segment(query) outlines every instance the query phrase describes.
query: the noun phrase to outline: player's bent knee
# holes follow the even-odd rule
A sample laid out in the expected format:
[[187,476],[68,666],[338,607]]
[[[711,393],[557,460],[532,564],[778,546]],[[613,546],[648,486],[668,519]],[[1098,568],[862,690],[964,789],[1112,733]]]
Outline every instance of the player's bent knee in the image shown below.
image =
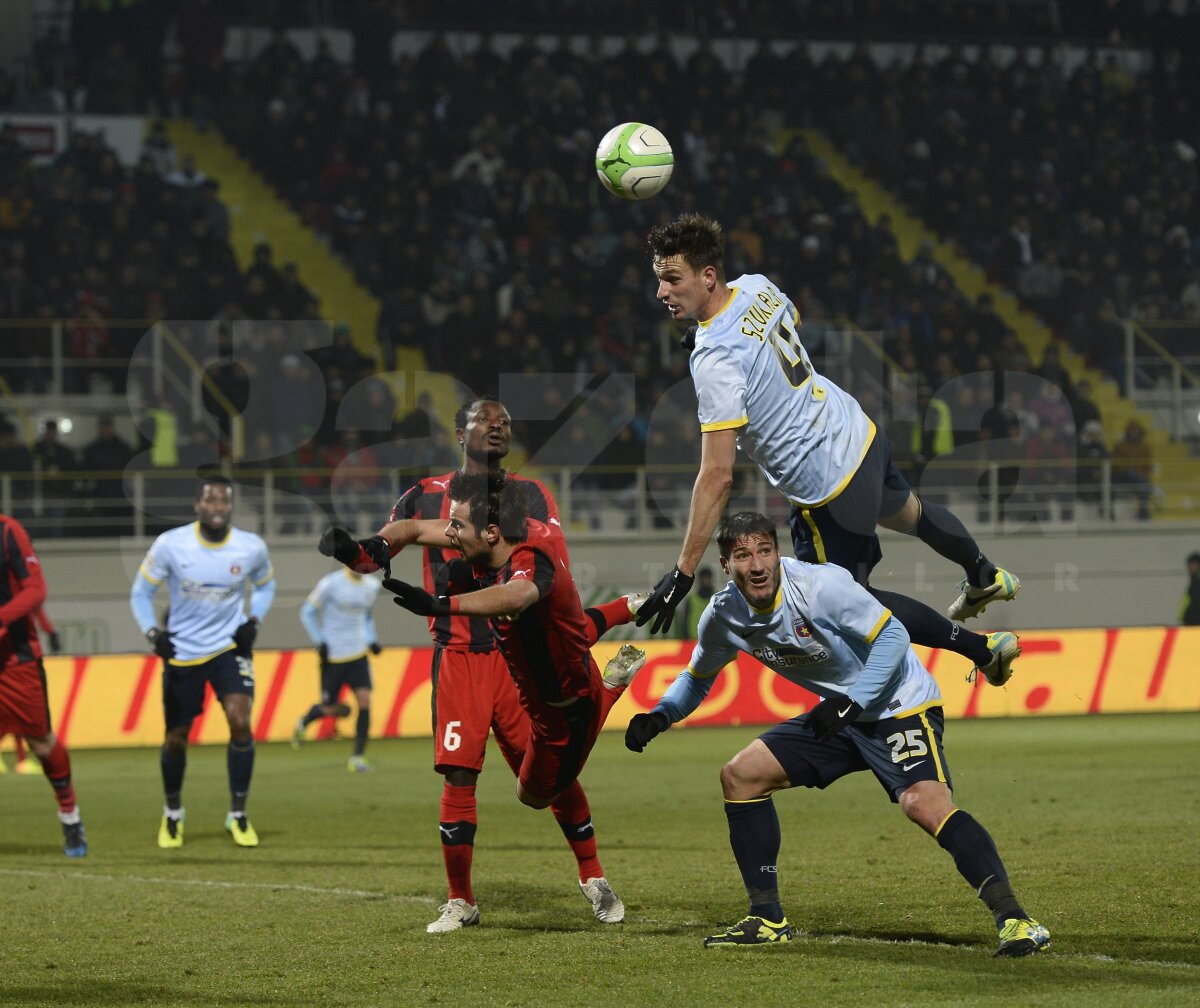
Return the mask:
[[935,781],[922,781],[906,789],[899,797],[900,808],[910,820],[933,836],[939,826],[955,809],[949,789],[946,785]]
[[541,798],[526,791],[522,785],[518,783],[516,791],[517,797],[520,802],[528,807],[539,810],[547,808],[552,802],[553,798]]

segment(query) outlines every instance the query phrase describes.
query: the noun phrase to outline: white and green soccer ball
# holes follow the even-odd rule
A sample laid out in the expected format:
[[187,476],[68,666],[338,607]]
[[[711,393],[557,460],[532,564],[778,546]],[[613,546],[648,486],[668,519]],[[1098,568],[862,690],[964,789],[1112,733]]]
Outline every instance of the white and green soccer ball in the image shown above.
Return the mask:
[[673,169],[673,153],[669,142],[658,129],[643,123],[629,122],[614,127],[605,134],[596,151],[595,165],[598,176],[608,191],[621,198],[635,200],[646,199],[660,192],[670,180]]

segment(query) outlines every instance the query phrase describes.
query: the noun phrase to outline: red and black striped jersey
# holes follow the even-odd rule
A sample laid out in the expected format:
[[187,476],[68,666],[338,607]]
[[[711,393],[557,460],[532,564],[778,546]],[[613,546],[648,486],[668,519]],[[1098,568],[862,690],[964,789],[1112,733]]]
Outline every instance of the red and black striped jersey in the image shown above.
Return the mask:
[[[488,618],[455,615],[429,618],[430,631],[435,644],[448,648],[482,653],[491,651],[497,646]],[[448,522],[450,501],[446,489],[454,473],[424,478],[402,495],[392,509],[390,521],[405,519],[439,519]],[[477,587],[458,551],[450,548],[426,547],[423,562],[424,588],[434,595],[459,594]],[[538,480],[508,474],[508,479],[526,490],[530,518],[560,529],[557,503],[548,489]],[[456,571],[464,572],[453,580]]]
[[0,514],[0,672],[11,665],[30,663],[41,657],[42,652],[33,615],[46,599],[46,587],[40,563],[25,529],[15,518]]
[[528,710],[542,703],[554,704],[591,693],[592,664],[586,618],[569,565],[566,542],[560,528],[529,520],[527,539],[516,547],[503,567],[479,579],[499,585],[520,579],[531,581],[538,589],[540,599],[522,612],[514,621],[494,621],[495,634],[524,705]]

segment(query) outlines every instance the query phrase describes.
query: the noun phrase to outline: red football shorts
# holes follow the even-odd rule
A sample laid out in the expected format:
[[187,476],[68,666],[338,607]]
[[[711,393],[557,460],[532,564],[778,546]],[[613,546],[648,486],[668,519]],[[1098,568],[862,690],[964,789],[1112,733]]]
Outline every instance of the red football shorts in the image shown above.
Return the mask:
[[611,708],[625,690],[607,688],[602,683],[599,670],[593,659],[591,663],[591,692],[568,707],[541,706],[531,721],[530,741],[519,771],[519,782],[527,793],[540,799],[549,800],[570,786],[580,774]]
[[40,659],[33,662],[11,665],[0,671],[0,734],[12,734],[35,738],[40,738],[50,734],[51,726],[44,670]]
[[515,773],[524,755],[529,736],[529,718],[522,707],[506,663],[497,649],[483,654],[434,648],[432,668],[435,769],[442,774],[452,768],[462,768],[478,772],[483,768],[488,731],[493,732],[503,755]]

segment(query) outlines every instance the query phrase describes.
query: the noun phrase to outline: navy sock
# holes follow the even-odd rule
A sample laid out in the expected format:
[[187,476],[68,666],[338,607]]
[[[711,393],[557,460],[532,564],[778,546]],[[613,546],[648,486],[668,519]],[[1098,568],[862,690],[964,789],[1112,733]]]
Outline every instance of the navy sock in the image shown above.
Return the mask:
[[1002,927],[1005,920],[1011,918],[1026,918],[1026,914],[1013,893],[1002,861],[992,838],[985,828],[968,813],[958,809],[947,818],[938,832],[936,838],[940,846],[952,855],[958,870],[992,912],[998,927]]
[[945,507],[921,500],[922,514],[915,527],[915,534],[939,554],[962,567],[970,584],[975,587],[981,587],[990,583],[995,577],[996,568],[984,555],[976,542],[959,519]]
[[355,756],[361,756],[365,750],[368,738],[369,728],[370,712],[369,708],[360,708],[357,716],[356,723],[354,753]]
[[982,667],[991,661],[992,655],[988,648],[986,635],[967,630],[924,603],[907,596],[869,586],[870,593],[891,612],[904,626],[914,644],[953,651],[967,657],[976,665]]
[[255,745],[252,737],[242,741],[230,740],[227,751],[227,764],[231,801],[230,810],[236,812],[244,811],[252,775],[255,755]]
[[743,878],[750,904],[750,913],[775,923],[782,921],[784,916],[779,894],[777,864],[781,835],[779,820],[773,801],[769,797],[746,802],[725,802],[731,848]]
[[185,749],[174,751],[164,745],[160,752],[160,763],[167,808],[175,809],[181,807],[181,793],[187,758]]
[[306,726],[319,719],[324,716],[323,710],[321,704],[314,704],[303,716],[301,719],[302,724]]

